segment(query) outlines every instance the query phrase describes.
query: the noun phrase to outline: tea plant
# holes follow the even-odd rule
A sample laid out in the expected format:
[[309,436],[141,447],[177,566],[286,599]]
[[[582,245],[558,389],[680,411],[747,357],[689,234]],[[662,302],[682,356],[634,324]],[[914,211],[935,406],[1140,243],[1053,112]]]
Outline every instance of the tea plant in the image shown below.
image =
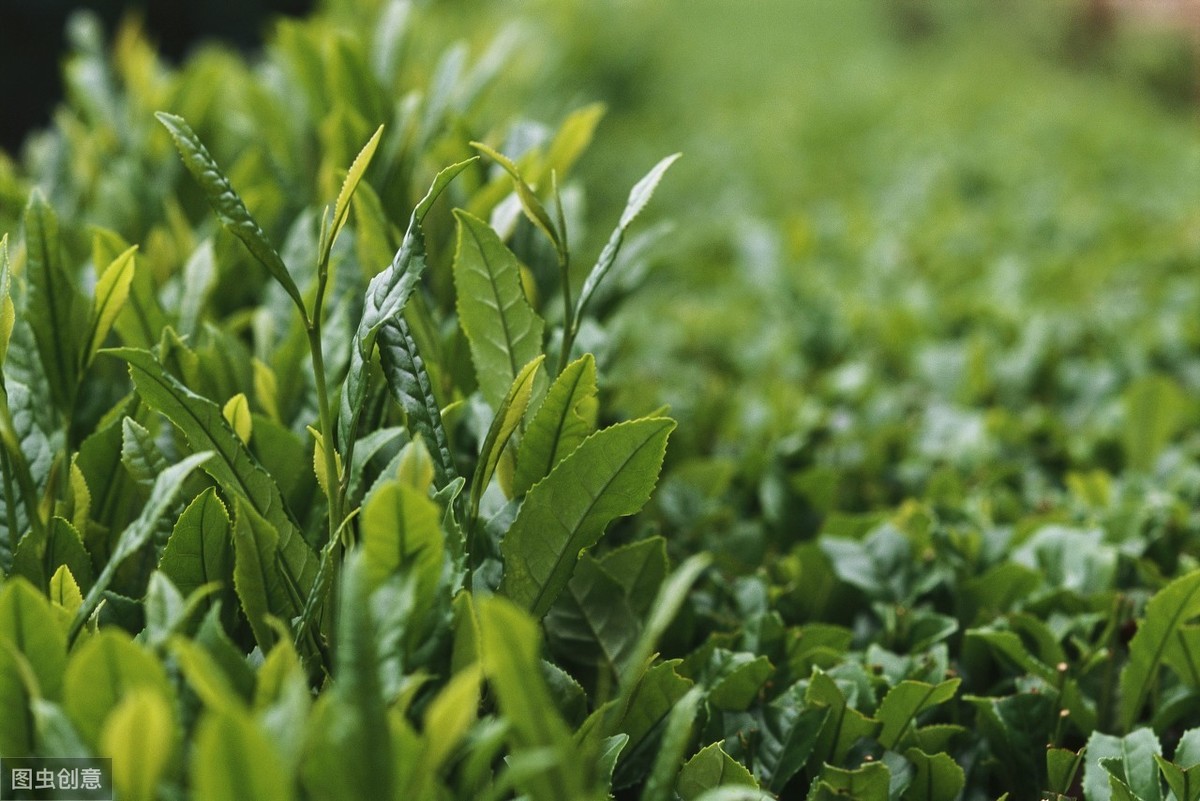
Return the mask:
[[[255,61],[210,48],[168,68],[132,24],[107,47],[87,20],[74,24],[68,103],[17,162],[0,156],[0,622],[0,756],[112,756],[119,798],[945,799],[1196,799],[1199,605],[1194,335],[1188,205],[1195,169],[1177,122],[1125,102],[1116,134],[1093,126],[1088,111],[1038,119],[1030,97],[1112,103],[1056,73],[1011,68],[1004,47],[936,45],[959,68],[992,58],[1006,80],[980,88],[938,79],[919,51],[885,76],[901,130],[847,127],[881,101],[839,72],[794,111],[811,159],[781,159],[732,143],[730,160],[657,158],[661,138],[616,136],[669,107],[684,142],[697,81],[740,95],[752,89],[708,65],[672,66],[711,14],[739,14],[720,37],[746,37],[748,53],[774,40],[748,34],[776,4],[679,14],[680,38],[653,44],[655,10],[557,38],[566,17],[544,6],[535,36],[491,35],[494,9],[332,1],[311,21],[282,23]],[[584,105],[552,128],[511,115],[516,54],[558,61],[536,102],[561,117],[561,82],[613,91],[617,131],[595,137],[605,108]],[[1012,127],[965,132],[949,109],[1002,104]],[[1090,218],[1069,203],[1099,162],[1110,197]],[[788,176],[808,204],[774,217],[770,177]],[[719,205],[712,179],[736,188],[745,159],[753,202]],[[1066,139],[1084,142],[1088,166],[1038,159]],[[842,47],[853,29],[788,6]],[[955,133],[950,167],[933,168],[924,147]],[[639,221],[658,187],[672,229]],[[647,76],[630,100],[624,63],[641,59]],[[801,68],[754,88],[780,100]],[[621,63],[592,58],[604,37],[620,39]],[[1137,171],[1124,168],[1130,142],[1149,143]],[[644,175],[629,192],[610,177],[635,168]],[[694,147],[729,132],[716,115]],[[1138,264],[1144,287],[1122,283],[1123,264]],[[474,42],[444,47],[444,29]],[[938,17],[951,32],[966,12]],[[872,38],[856,46],[895,56]]]

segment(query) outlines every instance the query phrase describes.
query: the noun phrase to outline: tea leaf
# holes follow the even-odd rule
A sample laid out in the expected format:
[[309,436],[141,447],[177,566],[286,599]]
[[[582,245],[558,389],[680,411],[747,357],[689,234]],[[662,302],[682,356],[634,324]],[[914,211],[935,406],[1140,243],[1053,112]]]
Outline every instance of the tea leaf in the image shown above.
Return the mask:
[[963,769],[947,753],[928,754],[916,748],[909,748],[905,753],[906,758],[915,766],[914,775],[904,796],[905,801],[955,801],[965,784],[966,778]]
[[582,443],[595,429],[597,410],[597,388],[595,360],[592,354],[586,354],[565,367],[551,386],[525,432],[518,453],[513,489],[514,496],[522,496]]
[[534,384],[545,357],[540,355],[522,368],[496,409],[496,414],[485,437],[471,485],[470,507],[473,516],[477,512],[481,498],[494,473],[503,451],[523,419],[534,389]]
[[713,743],[703,748],[689,759],[680,770],[676,783],[675,790],[684,801],[693,801],[706,791],[721,786],[745,786],[757,789],[758,783],[747,769],[723,750],[720,743]]
[[201,452],[188,457],[163,471],[154,482],[145,506],[140,514],[120,535],[106,565],[87,594],[71,625],[68,639],[73,639],[99,603],[102,595],[112,581],[122,562],[145,545],[156,529],[161,518],[173,504],[183,484],[184,479],[196,468],[210,459],[212,452]]
[[15,578],[5,582],[0,591],[0,645],[7,643],[14,653],[24,658],[35,673],[42,696],[55,701],[60,697],[64,672],[67,660],[67,641],[62,627],[58,625],[49,603],[41,593],[25,580]]
[[65,673],[63,691],[64,707],[85,743],[94,747],[100,745],[99,739],[105,720],[131,693],[141,690],[152,692],[168,702],[172,695],[166,672],[151,653],[136,643],[123,631],[107,627],[73,651]]
[[352,463],[352,450],[368,388],[370,360],[380,328],[401,314],[425,267],[426,257],[422,221],[439,195],[473,160],[468,160],[446,168],[437,174],[429,191],[414,209],[402,244],[389,266],[371,280],[366,295],[363,314],[353,339],[349,368],[341,397],[338,419],[338,450],[345,454],[345,462]]
[[248,715],[227,710],[206,715],[198,727],[191,764],[191,780],[195,801],[258,801],[262,799],[289,801],[295,797],[292,779],[284,770],[279,756],[264,733]]
[[461,210],[455,210],[458,232],[454,271],[459,319],[468,338],[480,388],[485,398],[493,408],[497,408],[522,367],[541,354],[544,324],[529,304],[521,286],[518,261],[487,223]]
[[878,737],[880,743],[885,749],[895,750],[910,726],[921,712],[952,699],[961,683],[961,679],[952,679],[936,685],[910,680],[904,681],[892,687],[884,698],[875,715],[883,723]]
[[1159,669],[1173,637],[1185,622],[1200,615],[1200,571],[1194,571],[1175,580],[1154,595],[1146,605],[1145,613],[1129,646],[1129,659],[1120,675],[1119,723],[1127,731],[1132,728],[1158,678]]
[[434,485],[439,489],[448,485],[458,476],[448,438],[429,375],[403,315],[397,315],[394,319],[383,325],[379,332],[379,351],[385,377],[393,397],[406,413],[410,432],[414,440],[418,435],[432,449],[434,476]]
[[380,125],[355,158],[348,171],[337,197],[327,240],[327,250],[331,250],[348,219],[350,202],[372,159],[377,148],[385,126]]
[[8,251],[8,235],[4,234],[0,239],[0,366],[4,365],[16,320],[15,308],[11,294],[11,269]]
[[175,725],[171,708],[161,695],[152,691],[134,690],[128,694],[107,718],[100,735],[100,751],[112,758],[112,779],[114,790],[124,799],[135,801],[152,801],[159,797],[158,786],[170,764],[175,748]]
[[25,230],[29,284],[28,317],[54,404],[61,413],[69,415],[74,401],[79,379],[79,364],[85,325],[88,318],[85,299],[71,280],[62,264],[57,216],[36,189],[31,195],[25,214]]
[[510,175],[523,210],[527,217],[547,238],[554,246],[561,258],[565,251],[565,246],[555,225],[534,192],[522,177],[518,168],[511,160],[485,144],[478,142],[470,142],[471,146],[496,162]]
[[612,520],[639,511],[655,486],[665,453],[667,439],[676,424],[668,418],[646,418],[612,426],[592,435],[530,491],[502,544],[505,572],[500,591],[539,618],[546,613],[571,576],[580,551],[594,544]]
[[149,352],[137,349],[124,348],[105,351],[127,361],[138,393],[147,404],[167,417],[185,436],[194,450],[208,449],[214,456],[203,465],[206,471],[230,497],[241,498],[276,531],[282,560],[279,565],[289,584],[305,594],[310,590],[317,571],[317,557],[303,539],[285,507],[281,493],[271,476],[255,459],[224,418],[217,404],[192,392],[164,370]]
[[84,340],[85,344],[82,356],[83,366],[89,364],[97,351],[101,348],[123,307],[129,295],[135,272],[135,254],[138,248],[134,246],[126,250],[111,263],[99,277],[95,291],[89,331]]
[[586,309],[601,282],[614,264],[619,253],[628,227],[649,201],[666,171],[681,155],[677,153],[661,160],[634,186],[629,195],[626,206],[617,225],[584,283],[576,303],[575,320],[581,320]]
[[295,585],[285,568],[278,531],[242,498],[235,498],[233,535],[234,555],[234,585],[257,642],[265,652],[276,642],[276,634],[265,618],[270,615],[289,622],[302,613],[305,597],[303,589]]
[[243,202],[197,135],[183,118],[161,111],[154,114],[169,132],[186,167],[205,194],[207,199],[223,226],[242,241],[253,256],[284,289],[303,314],[306,306],[297,286],[278,253],[256,221],[252,217]]
[[209,487],[190,503],[180,516],[167,542],[158,566],[161,571],[169,577],[182,594],[188,595],[205,585],[215,582],[228,586],[233,574],[233,555],[230,520],[225,506],[216,493],[216,489]]

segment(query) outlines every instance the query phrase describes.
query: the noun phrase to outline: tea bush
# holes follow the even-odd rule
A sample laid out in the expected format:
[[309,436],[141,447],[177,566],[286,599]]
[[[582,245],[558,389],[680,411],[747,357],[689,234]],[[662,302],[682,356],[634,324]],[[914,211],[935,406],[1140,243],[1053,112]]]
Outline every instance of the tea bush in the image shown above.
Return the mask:
[[[341,0],[307,21],[278,22],[260,59],[208,47],[170,68],[132,23],[108,42],[86,17],[73,23],[67,103],[18,160],[0,158],[0,444],[0,757],[110,755],[118,798],[739,799],[1188,798],[1200,797],[1197,518],[1195,203],[1200,154],[1193,129],[1105,74],[1081,76],[995,34],[988,51],[961,45],[964,12],[938,12],[939,44],[899,45],[887,28],[847,35],[843,17],[806,12],[814,42],[755,91],[800,100],[722,163],[746,125],[692,109],[698,84],[727,99],[745,91],[737,61],[699,68],[684,51],[717,52],[712,30],[747,49],[775,46],[760,16],[709,28],[721,4],[620,16],[603,2],[573,22],[557,4],[537,4],[497,34],[495,7]],[[835,71],[791,89],[795,73],[849,47],[883,84]],[[920,95],[932,74],[987,75],[1002,63],[1005,79],[949,81]],[[688,157],[665,156],[660,119]],[[1095,128],[1098,111],[1117,108],[1120,123]],[[887,124],[853,125],[884,107]],[[1081,106],[1049,115],[1064,93]]]

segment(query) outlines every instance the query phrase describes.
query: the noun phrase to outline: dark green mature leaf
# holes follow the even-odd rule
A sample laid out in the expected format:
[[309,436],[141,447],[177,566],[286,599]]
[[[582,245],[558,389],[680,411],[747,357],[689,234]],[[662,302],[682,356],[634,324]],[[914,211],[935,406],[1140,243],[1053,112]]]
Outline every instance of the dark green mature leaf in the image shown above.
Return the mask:
[[706,791],[721,786],[745,786],[757,789],[758,783],[747,769],[723,750],[720,743],[712,743],[693,755],[681,768],[674,789],[684,801],[693,801]]
[[1010,696],[996,698],[964,697],[976,709],[976,729],[983,737],[991,752],[1003,767],[1014,794],[1029,795],[1038,793],[1044,787],[1045,767],[1044,749],[1051,736],[1051,727],[1057,720],[1058,705],[1046,694],[1021,693]]
[[280,565],[290,586],[297,587],[303,596],[308,594],[316,575],[319,560],[304,540],[284,505],[280,490],[272,478],[255,459],[227,422],[217,404],[192,392],[164,370],[148,351],[124,348],[106,351],[127,361],[138,393],[146,403],[166,416],[186,437],[194,450],[209,449],[214,455],[203,467],[229,496],[240,498],[276,530],[282,559]]
[[1200,797],[1200,764],[1184,768],[1155,754],[1154,759],[1170,791],[1174,795],[1175,801],[1197,801]]
[[5,582],[0,591],[0,644],[8,643],[14,653],[24,658],[35,674],[41,696],[56,701],[60,696],[66,660],[67,643],[65,634],[44,595],[23,579],[14,578]]
[[523,367],[541,354],[544,323],[528,303],[521,285],[519,262],[487,223],[461,210],[454,211],[458,226],[457,248],[453,267],[460,323],[468,338],[481,392],[491,406],[497,408]]
[[458,477],[446,432],[430,378],[404,315],[399,314],[383,325],[378,334],[379,353],[384,374],[393,397],[405,412],[411,436],[419,435],[432,450],[435,487],[440,489],[448,485]]
[[1127,731],[1132,728],[1143,708],[1152,688],[1158,680],[1159,669],[1173,638],[1182,625],[1200,615],[1200,571],[1194,571],[1173,581],[1153,596],[1148,603],[1136,634],[1129,644],[1129,659],[1121,673],[1119,682],[1120,700],[1118,717],[1120,725]]
[[1083,762],[1085,749],[1074,751],[1064,748],[1047,748],[1047,789],[1051,792],[1063,795],[1068,793]]
[[429,191],[414,209],[402,244],[390,265],[371,280],[366,293],[363,315],[354,336],[346,381],[341,397],[338,422],[338,445],[346,463],[350,463],[358,425],[368,388],[370,360],[381,326],[401,315],[410,295],[416,287],[425,268],[426,258],[422,221],[436,199],[455,177],[471,163],[473,159],[449,166],[437,174]]
[[627,602],[621,584],[586,552],[580,558],[574,574],[559,599],[546,616],[545,623],[547,635],[562,657],[575,663],[600,666],[606,671],[610,679],[616,680],[640,632],[640,622]]
[[950,700],[954,696],[962,680],[952,679],[936,685],[915,681],[904,681],[892,687],[879,706],[876,716],[882,724],[878,739],[881,745],[887,750],[896,750],[908,728],[922,712]]
[[887,765],[882,762],[874,762],[865,764],[856,769],[845,769],[826,764],[822,770],[815,784],[815,791],[809,794],[810,801],[831,801],[848,798],[857,801],[888,801],[890,787],[891,773]]
[[660,471],[668,437],[676,423],[668,418],[646,418],[612,426],[589,437],[549,475],[530,490],[502,545],[506,573],[499,589],[537,617],[544,615],[569,579],[580,551],[594,544],[613,519],[638,512],[650,496]]
[[862,738],[875,737],[881,728],[880,722],[864,714],[851,706],[842,690],[830,675],[815,668],[805,695],[806,705],[827,708],[829,713],[818,739],[817,753],[828,762],[841,763],[853,745]]
[[267,623],[266,616],[272,615],[288,623],[299,616],[304,608],[305,595],[301,588],[295,585],[284,565],[278,531],[239,496],[234,505],[233,547],[235,560],[233,573],[235,588],[256,639],[264,652],[269,651],[276,641],[278,633]]
[[912,763],[915,769],[912,779],[903,796],[904,801],[954,801],[964,786],[966,779],[964,771],[949,754],[943,753],[929,754],[917,748],[909,748],[905,753],[906,758]]
[[576,320],[581,319],[598,287],[615,262],[623,242],[628,227],[647,204],[666,171],[681,155],[677,153],[660,160],[631,190],[626,206],[617,225],[584,283],[576,304]]
[[573,451],[595,430],[597,411],[597,385],[595,359],[590,353],[567,365],[555,380],[525,431],[518,454],[513,486],[514,495],[519,497],[527,493],[531,487],[551,472],[554,467]]
[[64,415],[70,415],[78,387],[80,354],[88,320],[86,299],[71,280],[61,261],[57,216],[36,189],[32,194],[25,213],[25,230],[29,292],[27,317],[30,323],[55,407]]
[[241,240],[254,257],[284,289],[301,311],[305,309],[304,301],[295,282],[277,251],[259,225],[251,216],[245,205],[196,134],[182,117],[158,111],[155,116],[167,128],[186,167],[203,191],[222,225]]
[[162,453],[150,432],[131,418],[126,417],[122,421],[122,437],[121,460],[131,477],[139,484],[146,487],[151,486],[156,478],[168,465],[167,459]]
[[642,801],[668,801],[681,767],[681,762],[690,742],[695,718],[704,694],[700,687],[694,687],[677,702],[669,715],[651,771],[645,782],[641,796]]
[[73,638],[99,603],[122,562],[149,542],[162,517],[174,503],[185,478],[196,468],[210,459],[212,452],[201,452],[190,456],[163,471],[154,482],[145,506],[140,514],[120,535],[108,561],[85,598],[72,623],[69,638]]
[[160,559],[159,569],[169,577],[182,594],[189,595],[202,586],[214,582],[228,584],[233,574],[233,553],[230,521],[227,509],[211,486],[195,498],[184,511],[176,523]]
[[1083,783],[1085,794],[1090,801],[1105,801],[1119,797],[1113,794],[1110,777],[1114,776],[1145,801],[1160,801],[1162,795],[1158,769],[1154,757],[1161,754],[1161,746],[1153,731],[1147,728],[1142,728],[1120,738],[1095,731],[1089,739],[1085,756],[1086,762]]

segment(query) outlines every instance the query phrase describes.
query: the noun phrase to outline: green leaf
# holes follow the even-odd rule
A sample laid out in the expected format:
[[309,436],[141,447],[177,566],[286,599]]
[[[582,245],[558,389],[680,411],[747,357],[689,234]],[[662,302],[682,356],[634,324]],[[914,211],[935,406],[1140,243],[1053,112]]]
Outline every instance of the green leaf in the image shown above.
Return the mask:
[[617,225],[584,283],[576,304],[575,320],[580,320],[599,285],[614,264],[619,253],[628,227],[649,201],[666,171],[681,155],[677,153],[660,160],[631,190],[626,206]]
[[641,801],[668,801],[680,770],[682,760],[691,740],[693,725],[703,694],[700,687],[693,687],[675,705],[668,718],[653,765],[644,785]]
[[757,698],[760,690],[774,672],[774,668],[766,656],[754,656],[745,652],[732,655],[730,669],[712,683],[709,700],[714,708],[729,711],[741,711],[747,709]]
[[158,787],[173,758],[176,738],[172,709],[162,695],[154,691],[132,690],[106,719],[100,735],[100,752],[112,758],[112,780],[114,789],[123,801],[153,801],[159,797]]
[[121,461],[132,478],[140,485],[147,487],[151,486],[156,478],[168,465],[168,461],[159,448],[154,438],[147,429],[128,416],[122,419],[122,434]]
[[433,391],[433,385],[404,315],[400,314],[385,324],[379,331],[378,340],[380,358],[384,374],[393,397],[405,412],[410,433],[414,440],[418,435],[432,450],[435,487],[440,489],[452,483],[458,476],[438,403]]
[[1121,429],[1123,447],[1131,469],[1146,472],[1153,468],[1155,460],[1185,422],[1188,406],[1187,396],[1177,382],[1165,375],[1148,375],[1136,381],[1127,388],[1122,397],[1125,408],[1125,421]]
[[264,652],[269,651],[276,640],[277,633],[267,621],[268,614],[289,623],[302,612],[306,596],[288,577],[281,558],[280,540],[277,530],[241,498],[236,498],[234,506],[233,542],[234,546],[234,586],[256,640]]
[[1200,765],[1194,765],[1186,769],[1166,760],[1159,755],[1155,754],[1154,759],[1170,791],[1174,795],[1175,801],[1197,801],[1200,797]]
[[385,484],[374,493],[363,510],[360,529],[363,542],[363,556],[366,581],[372,589],[382,584],[387,577],[401,570],[415,577],[415,592],[417,599],[430,600],[441,576],[443,561],[443,536],[440,523],[441,511],[425,493],[394,480]]
[[33,190],[25,214],[25,230],[29,294],[27,318],[32,329],[54,405],[63,415],[70,415],[78,386],[80,357],[88,314],[86,300],[71,280],[62,263],[61,258],[57,217],[38,190]]
[[491,406],[496,409],[524,366],[541,354],[544,323],[529,304],[521,284],[519,262],[488,224],[464,211],[456,209],[454,214],[458,223],[457,245],[453,266],[459,320],[468,339],[481,392]]
[[376,151],[385,126],[380,125],[355,158],[351,165],[343,182],[335,203],[334,212],[327,241],[327,252],[331,250],[348,219],[351,200]]
[[808,705],[828,708],[829,714],[819,736],[817,751],[827,762],[841,763],[855,743],[862,738],[876,737],[882,724],[849,705],[844,693],[830,675],[815,668],[804,699]]
[[824,766],[816,783],[817,792],[808,798],[818,801],[847,798],[857,801],[887,801],[889,797],[891,774],[887,765],[882,762],[874,762],[865,764],[854,770],[839,768],[828,764]]
[[244,393],[238,393],[230,398],[222,409],[223,416],[240,440],[247,445],[250,441],[252,434],[252,419],[248,401]]
[[143,689],[155,693],[169,703],[173,697],[167,676],[160,662],[149,652],[134,642],[125,632],[107,627],[72,652],[64,678],[64,707],[85,743],[92,747],[100,746],[99,738],[105,721],[113,710],[133,691]]
[[85,588],[91,587],[93,571],[91,558],[84,546],[77,530],[68,521],[55,516],[46,527],[30,530],[19,542],[13,557],[12,576],[23,576],[39,588],[48,588],[50,579],[61,566],[67,566],[73,574],[81,579]]
[[209,709],[220,710],[230,707],[237,709],[244,707],[244,700],[233,686],[229,677],[222,669],[215,658],[202,646],[195,641],[176,635],[169,641],[169,649],[191,689]]
[[452,754],[476,719],[480,693],[480,671],[476,666],[455,675],[430,703],[424,715],[425,748],[420,761],[431,771],[437,771]]
[[127,348],[106,351],[127,361],[138,393],[146,403],[166,416],[186,437],[193,450],[210,450],[214,456],[203,465],[205,470],[229,497],[240,498],[277,531],[282,559],[279,564],[286,581],[306,597],[316,576],[318,559],[301,535],[286,508],[280,490],[268,472],[260,465],[224,418],[217,404],[190,391],[164,370],[148,351]]
[[819,737],[829,716],[829,710],[824,707],[805,708],[796,694],[786,693],[763,709],[761,736],[758,743],[754,766],[759,778],[771,792],[780,793],[797,773],[808,763],[817,745]]
[[33,754],[35,738],[35,722],[30,711],[31,705],[36,699],[37,678],[29,664],[8,640],[0,639],[0,707],[6,711],[0,718],[0,752],[9,757],[29,756]]
[[138,246],[132,246],[126,250],[111,263],[98,278],[94,295],[89,331],[84,340],[85,346],[82,355],[82,366],[86,367],[103,344],[129,296],[135,271],[135,254]]
[[513,487],[514,496],[525,495],[531,487],[551,472],[553,468],[580,445],[595,429],[597,413],[597,384],[595,358],[589,353],[567,365],[551,386],[525,432],[519,449]]
[[915,771],[911,781],[903,796],[904,801],[953,801],[964,787],[966,779],[964,771],[949,754],[941,753],[930,755],[917,748],[909,748],[905,753],[906,758],[913,764]]
[[56,700],[60,697],[67,656],[67,642],[65,633],[59,624],[49,602],[42,594],[24,579],[13,577],[0,586],[0,644],[7,643],[14,653],[24,658],[36,676],[40,695],[51,700]]
[[1047,749],[1047,787],[1050,792],[1064,795],[1068,793],[1083,762],[1085,750],[1074,751],[1064,748],[1051,747]]
[[1093,731],[1088,741],[1085,754],[1086,762],[1083,783],[1085,795],[1090,801],[1108,801],[1119,796],[1113,794],[1110,776],[1115,776],[1133,791],[1143,796],[1141,801],[1159,801],[1162,797],[1154,755],[1161,755],[1161,746],[1153,731],[1143,727],[1121,738]]
[[881,703],[875,716],[883,724],[877,739],[886,750],[896,750],[908,728],[922,712],[950,700],[956,694],[961,679],[952,679],[935,685],[909,680],[903,681],[891,688]]
[[504,598],[494,596],[481,599],[477,605],[483,671],[495,693],[501,709],[512,726],[515,752],[541,750],[554,756],[544,769],[529,776],[524,782],[526,791],[536,801],[557,801],[561,799],[589,797],[582,772],[588,767],[579,755],[570,731],[557,712],[540,673],[538,652],[540,647],[536,621]]
[[248,715],[227,710],[206,715],[198,727],[191,762],[191,785],[195,801],[260,801],[265,798],[274,801],[289,801],[295,797],[293,783],[289,774],[284,770],[280,757],[265,734]]
[[160,520],[173,504],[185,478],[198,466],[206,462],[212,453],[203,452],[189,456],[161,473],[152,486],[149,498],[139,516],[120,535],[106,565],[87,594],[72,623],[68,639],[72,640],[99,603],[122,562],[148,543]]
[[8,235],[4,234],[0,239],[0,367],[4,365],[16,320],[14,303],[11,294],[11,269],[8,250]]
[[684,801],[693,801],[705,791],[721,786],[746,786],[758,789],[758,784],[751,773],[739,762],[735,760],[723,750],[720,743],[712,743],[693,755],[683,766],[676,781],[675,790]]
[[1186,622],[1200,615],[1200,569],[1176,579],[1154,595],[1147,604],[1144,615],[1138,626],[1137,632],[1129,644],[1129,659],[1121,672],[1118,686],[1120,695],[1118,720],[1121,727],[1127,731],[1131,729],[1141,713],[1152,688],[1157,682],[1160,666],[1176,633]]
[[549,240],[561,257],[565,254],[565,246],[555,225],[532,189],[522,177],[517,167],[510,159],[488,146],[479,142],[470,142],[471,146],[499,164],[511,177],[519,200],[526,216]]
[[350,463],[359,420],[367,394],[371,357],[381,326],[401,315],[409,297],[418,283],[425,268],[426,254],[421,223],[434,201],[456,176],[472,163],[473,159],[449,166],[437,174],[429,191],[414,209],[402,245],[387,268],[372,278],[366,293],[363,313],[353,339],[348,373],[340,401],[338,424],[338,450],[345,454],[345,462]]
[[587,553],[581,556],[575,571],[565,590],[547,615],[545,621],[546,634],[559,654],[573,662],[603,668],[611,680],[619,678],[620,670],[632,649],[640,632],[640,622],[625,599],[622,586]]
[[306,744],[303,771],[306,786],[317,799],[353,799],[360,801],[391,798],[394,776],[387,712],[379,674],[380,656],[374,630],[374,616],[369,612],[371,591],[364,554],[360,549],[348,556],[342,572],[338,610],[333,688],[316,704]]
[[217,582],[229,587],[233,572],[233,553],[230,520],[225,505],[217,495],[215,488],[208,487],[189,504],[179,518],[167,542],[158,566],[185,596],[210,583]]
[[663,461],[667,439],[676,424],[668,418],[646,418],[609,427],[589,437],[549,475],[530,490],[510,530],[502,542],[505,572],[500,591],[540,618],[548,610],[569,579],[580,551],[596,543],[611,520],[638,512],[650,496]]
[[297,286],[278,253],[256,221],[251,216],[245,205],[196,134],[183,118],[163,112],[158,112],[154,115],[167,128],[186,167],[205,194],[209,203],[224,227],[243,242],[252,255],[284,289],[303,313],[305,304]]
[[495,471],[505,447],[523,419],[534,389],[535,380],[544,360],[544,355],[539,355],[521,369],[496,409],[496,413],[485,437],[471,484],[470,507],[473,516],[478,511],[480,500]]

